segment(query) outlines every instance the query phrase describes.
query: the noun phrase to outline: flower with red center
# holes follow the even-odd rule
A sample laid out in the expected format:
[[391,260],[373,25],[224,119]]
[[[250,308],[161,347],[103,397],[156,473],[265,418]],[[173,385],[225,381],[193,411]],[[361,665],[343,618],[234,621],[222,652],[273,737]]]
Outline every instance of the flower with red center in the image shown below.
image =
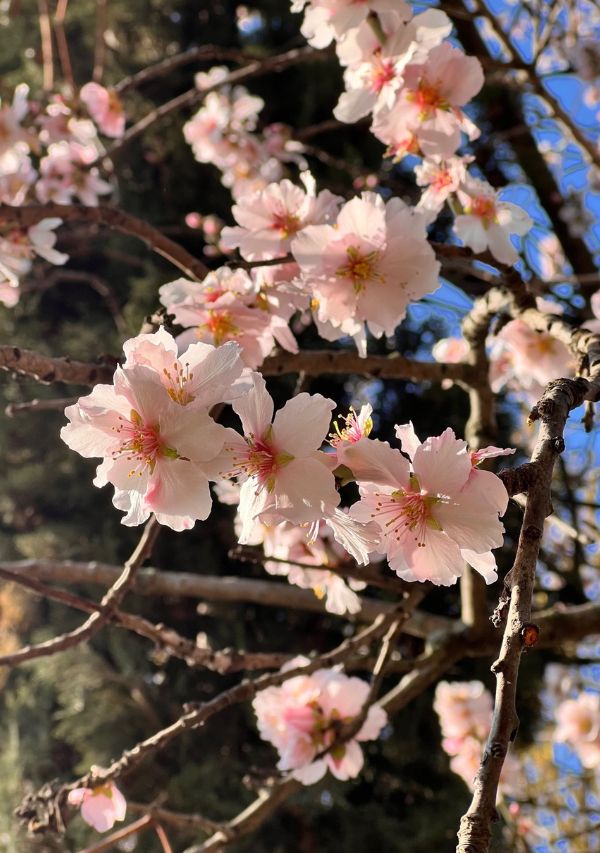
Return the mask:
[[519,257],[510,239],[511,234],[522,236],[528,232],[533,224],[528,214],[517,205],[499,200],[496,191],[486,182],[467,176],[460,184],[457,195],[464,212],[455,218],[454,231],[459,238],[476,253],[484,252],[487,247],[497,260],[506,264],[515,264]]
[[226,341],[234,341],[241,346],[244,363],[251,368],[257,368],[275,347],[275,341],[289,351],[297,352],[296,342],[285,318],[275,312],[273,302],[259,294],[255,283],[245,270],[221,267],[207,276],[201,283],[180,279],[164,285],[159,289],[161,302],[185,330],[177,339],[181,349],[198,340],[219,346]]
[[378,195],[369,191],[343,205],[335,225],[312,225],[302,230],[292,242],[292,252],[300,268],[299,284],[316,302],[316,321],[329,327],[318,330],[330,340],[349,335],[355,335],[361,354],[365,354],[365,321],[374,336],[391,335],[404,316],[409,302],[437,288],[439,265],[427,240],[423,218],[397,198],[386,202]]
[[326,436],[334,403],[320,395],[298,394],[273,416],[274,406],[262,376],[253,373],[254,386],[248,395],[233,403],[233,408],[242,421],[243,437],[232,429],[228,430],[219,474],[221,478],[236,477],[242,480],[239,511],[243,526],[239,541],[245,543],[251,535],[254,521],[258,516],[269,523],[287,520],[297,524],[310,523],[332,514],[340,501],[326,455],[319,450]]
[[113,138],[118,138],[123,135],[125,128],[125,114],[122,101],[114,89],[108,89],[94,82],[83,85],[80,94],[81,99],[86,106],[91,117],[98,127],[101,133]]
[[[298,675],[286,681],[279,687],[271,687],[259,692],[253,702],[261,737],[274,745],[280,754],[278,769],[291,772],[291,776],[305,784],[312,784],[322,778],[328,769],[338,779],[345,780],[358,776],[364,760],[359,743],[376,739],[387,721],[387,714],[378,704],[369,707],[364,723],[354,737],[344,742],[334,745],[343,725],[349,723],[360,714],[369,694],[369,685],[363,680],[348,676],[334,669],[320,669],[310,675]],[[297,657],[284,666],[284,671],[310,663],[307,658]],[[320,754],[329,749],[326,755]]]
[[278,183],[272,183],[263,189],[242,196],[231,209],[238,226],[223,228],[222,241],[226,248],[238,248],[245,259],[266,259],[283,256],[289,251],[292,238],[307,225],[324,223],[334,218],[342,199],[325,190],[316,195],[313,179],[305,178],[308,190],[296,186],[286,179]]
[[400,451],[392,448],[388,443],[366,438],[338,449],[338,460],[353,472],[359,485],[361,500],[350,509],[352,517],[362,521],[375,521],[381,530],[390,567],[406,581],[429,580],[438,585],[452,585],[462,573],[465,560],[490,582],[496,579],[495,562],[490,550],[503,544],[503,528],[497,516],[505,510],[509,496],[499,478],[489,472],[474,470],[465,442],[457,439],[449,428],[440,436],[419,443],[411,424],[398,428],[397,433],[402,442],[402,452],[411,458],[410,464]]
[[243,367],[237,347],[232,344],[219,350],[200,344],[190,350],[190,362],[195,363],[197,374],[189,376],[189,390],[184,392],[186,377],[162,367],[169,357],[175,370],[180,368],[167,346],[175,347],[173,339],[165,333],[141,336],[126,343],[127,362],[116,370],[113,385],[97,385],[90,394],[65,410],[70,423],[62,429],[61,436],[67,445],[85,457],[103,457],[94,481],[96,487],[110,483],[115,486],[114,505],[127,512],[122,522],[127,525],[141,524],[153,512],[158,521],[176,530],[189,529],[197,519],[205,519],[210,512],[211,501],[208,483],[212,464],[223,448],[227,432],[210,417],[208,407],[243,392],[243,388],[232,387],[239,378]]
[[460,157],[456,156],[445,159],[436,156],[424,159],[422,163],[414,168],[418,186],[426,187],[422,194],[417,207],[428,217],[429,221],[433,221],[450,195],[457,190],[460,184],[467,176],[466,165],[471,161],[472,157]]
[[346,442],[353,443],[358,441],[364,437],[368,437],[373,427],[373,421],[371,416],[373,411],[371,404],[366,404],[361,409],[358,415],[352,406],[349,413],[343,420],[345,424],[341,431],[337,421],[334,421],[334,426],[335,432],[330,434],[329,441],[332,447],[337,448],[341,443]]

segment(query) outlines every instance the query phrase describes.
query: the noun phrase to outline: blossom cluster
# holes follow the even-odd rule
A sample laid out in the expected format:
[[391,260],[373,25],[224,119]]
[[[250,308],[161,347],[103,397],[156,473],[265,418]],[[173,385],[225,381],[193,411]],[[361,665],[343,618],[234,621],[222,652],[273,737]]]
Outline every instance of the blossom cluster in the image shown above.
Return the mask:
[[222,183],[229,188],[235,199],[284,178],[284,163],[295,163],[302,169],[308,168],[302,154],[303,146],[292,139],[290,127],[280,123],[272,123],[257,133],[258,116],[264,106],[264,101],[259,97],[250,94],[246,88],[240,85],[232,86],[224,82],[230,71],[224,66],[215,66],[207,72],[199,72],[195,77],[195,84],[200,92],[206,91],[201,107],[184,126],[183,131],[186,142],[191,146],[195,159],[201,163],[212,163],[222,172]]
[[[435,693],[434,708],[438,715],[442,734],[442,748],[451,757],[450,766],[454,773],[460,776],[468,787],[472,790],[474,778],[479,768],[484,745],[490,732],[493,709],[492,697],[481,681],[461,682],[449,682],[443,681],[438,683]],[[506,756],[500,779],[499,793],[515,797],[525,785],[519,761],[510,753]]]
[[[76,201],[89,206],[97,206],[100,197],[112,192],[113,186],[101,177],[95,163],[103,150],[99,135],[116,138],[123,134],[125,125],[123,107],[117,94],[95,83],[89,83],[82,87],[77,97],[70,100],[54,94],[44,103],[30,100],[28,85],[22,84],[16,87],[12,103],[0,105],[0,203],[18,207],[31,201],[67,204]],[[68,256],[54,250],[55,235],[50,232],[60,224],[61,219],[49,218],[27,230],[9,224],[0,228],[0,302],[11,308],[20,299],[19,279],[29,271],[33,255],[37,254],[54,264],[63,264]]]
[[[508,495],[499,477],[477,467],[483,459],[514,452],[492,447],[474,453],[449,429],[420,443],[410,423],[395,428],[402,450],[371,437],[371,407],[347,416],[345,428],[329,432],[334,402],[318,394],[299,393],[276,412],[263,377],[244,368],[240,347],[232,341],[217,347],[195,341],[179,356],[176,342],[162,327],[158,332],[126,341],[124,364],[116,369],[113,385],[100,385],[65,411],[70,423],[60,432],[65,443],[85,457],[103,457],[94,482],[98,487],[110,483],[116,488],[113,503],[126,513],[122,523],[136,526],[154,513],[159,522],[177,530],[187,529],[210,514],[209,480],[216,481],[230,502],[238,502],[238,539],[241,544],[263,543],[269,571],[288,574],[290,581],[325,596],[331,612],[358,611],[360,604],[355,595],[360,583],[347,586],[335,576],[336,560],[367,563],[373,555],[385,553],[391,568],[404,580],[450,585],[462,574],[465,560],[489,582],[497,579],[493,549],[502,546],[504,528],[498,518],[506,509]],[[349,474],[359,485],[360,499],[345,512],[341,509],[335,473],[343,479]],[[241,431],[219,425],[211,416],[210,407],[229,401],[241,422]],[[224,487],[223,481],[235,480],[240,490]],[[323,449],[329,433],[331,437],[328,449]]]
[[[361,679],[348,676],[336,669],[321,669],[309,675],[298,675],[287,680],[280,687],[270,687],[258,693],[253,702],[261,737],[275,745],[280,757],[277,767],[282,771],[290,771],[290,776],[307,785],[317,782],[329,770],[337,779],[344,780],[356,777],[362,769],[364,758],[360,743],[376,739],[387,722],[386,712],[377,704],[370,705],[363,723],[356,734],[348,740],[340,740],[341,726],[349,724],[361,714],[369,693],[369,685]],[[290,661],[281,671],[291,670],[311,663],[307,658],[299,656]]]
[[456,155],[464,134],[470,142],[480,136],[480,131],[463,109],[479,92],[485,80],[478,58],[468,56],[446,40],[453,27],[445,12],[433,8],[415,16],[407,3],[388,0],[369,0],[363,3],[348,3],[343,0],[292,0],[292,11],[306,11],[301,30],[312,46],[322,48],[335,40],[338,57],[344,69],[345,89],[333,113],[342,122],[354,122],[368,115],[372,116],[371,130],[387,147],[386,154],[398,160],[410,154],[423,158],[415,170],[418,184],[425,187],[418,206],[432,222],[447,201],[456,217],[454,229],[457,236],[478,254],[488,248],[498,261],[513,265],[518,258],[509,234],[523,235],[533,226],[530,218],[519,206],[500,200],[490,185],[467,174],[466,167],[473,157]]

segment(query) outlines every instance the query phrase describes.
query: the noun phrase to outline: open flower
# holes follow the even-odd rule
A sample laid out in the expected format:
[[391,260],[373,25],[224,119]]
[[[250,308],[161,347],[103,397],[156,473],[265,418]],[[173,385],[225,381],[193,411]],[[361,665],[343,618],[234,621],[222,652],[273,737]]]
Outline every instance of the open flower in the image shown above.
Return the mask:
[[554,741],[566,741],[571,744],[577,753],[584,767],[592,769],[600,766],[600,694],[590,692],[582,692],[574,699],[567,699],[559,705],[556,711],[557,727],[554,733]]
[[402,451],[412,459],[410,464],[402,454],[387,443],[366,438],[337,450],[340,461],[352,470],[359,485],[361,500],[351,507],[351,515],[361,521],[375,521],[380,527],[390,567],[402,578],[409,581],[431,581],[438,585],[452,585],[462,573],[465,560],[490,583],[497,578],[495,560],[490,550],[502,546],[504,529],[497,516],[506,509],[508,496],[502,482],[490,472],[476,470],[465,442],[456,438],[452,430],[447,428],[442,435],[419,442],[410,424],[397,429],[402,445]]
[[94,82],[90,82],[83,86],[80,93],[81,100],[85,103],[90,115],[100,131],[105,135],[112,138],[118,138],[123,135],[125,128],[125,114],[121,99],[114,89],[108,89]]
[[[190,348],[184,356],[196,372],[192,377],[175,358],[165,370],[157,370],[149,357],[145,362],[138,351],[138,360],[124,368],[116,368],[113,385],[97,385],[92,392],[64,411],[71,422],[61,430],[61,436],[67,445],[85,457],[103,457],[94,481],[96,487],[111,482],[115,487],[114,505],[127,512],[123,523],[130,526],[142,523],[153,512],[159,522],[177,530],[190,529],[197,519],[206,519],[211,509],[208,463],[212,463],[223,448],[226,431],[209,416],[208,406],[236,394],[229,387],[241,374],[243,367],[237,346],[230,344],[217,351],[202,345]],[[136,347],[129,341],[130,351]],[[209,388],[214,379],[215,389]]]
[[[253,702],[261,737],[271,742],[279,751],[280,759],[277,766],[280,770],[291,771],[291,776],[305,784],[312,784],[322,778],[328,768],[337,779],[344,780],[356,777],[362,768],[364,759],[359,742],[376,739],[387,722],[387,714],[377,703],[370,706],[364,723],[356,735],[348,741],[334,745],[340,726],[351,721],[360,714],[369,692],[369,685],[359,678],[349,677],[335,669],[321,669],[310,675],[299,675],[288,680],[278,687],[271,687],[259,692]],[[309,663],[308,658],[296,657],[282,669],[291,669]],[[322,758],[321,753],[333,746]]]
[[324,334],[329,339],[337,333],[338,338],[348,334],[359,336],[359,352],[365,354],[363,326],[365,322],[374,336],[391,335],[404,316],[409,302],[437,289],[439,264],[426,237],[424,219],[399,199],[391,199],[387,204],[375,193],[366,192],[342,206],[335,225],[315,225],[306,227],[292,242],[292,252],[300,267],[302,288],[310,292],[316,305],[316,314],[319,321],[330,326],[333,335]]
[[460,185],[457,194],[464,212],[455,218],[454,231],[459,238],[477,254],[489,248],[494,257],[502,263],[512,265],[516,263],[519,257],[510,239],[510,234],[525,235],[534,224],[526,211],[517,205],[499,200],[496,192],[488,183],[468,176]]
[[326,455],[319,450],[327,434],[334,402],[319,395],[299,394],[290,400],[273,416],[274,406],[262,376],[254,373],[254,388],[244,398],[234,401],[233,408],[242,421],[243,437],[232,429],[228,429],[219,477],[236,477],[242,480],[239,510],[242,526],[240,542],[245,543],[251,534],[253,522],[258,517],[270,524],[286,520],[298,524],[310,523],[333,514],[340,500]]
[[116,821],[123,821],[125,817],[127,804],[125,798],[113,782],[108,783],[92,788],[77,788],[70,791],[67,797],[69,804],[81,807],[81,818],[98,832],[104,832],[112,828]]

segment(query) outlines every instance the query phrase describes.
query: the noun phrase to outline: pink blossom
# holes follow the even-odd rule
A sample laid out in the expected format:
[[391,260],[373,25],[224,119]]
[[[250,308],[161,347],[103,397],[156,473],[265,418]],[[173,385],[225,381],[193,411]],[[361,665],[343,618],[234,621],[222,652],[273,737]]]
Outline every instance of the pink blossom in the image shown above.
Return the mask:
[[409,581],[429,580],[438,585],[452,585],[463,572],[464,561],[468,561],[490,584],[497,576],[492,549],[503,545],[503,527],[497,515],[506,508],[508,497],[501,481],[490,472],[475,470],[466,443],[456,438],[450,428],[440,435],[420,443],[410,424],[396,429],[404,453],[411,457],[412,463],[387,443],[367,438],[338,450],[339,461],[352,470],[359,485],[361,500],[350,509],[352,516],[362,521],[374,521],[381,529],[390,567],[402,578]]
[[254,386],[248,395],[233,402],[233,408],[242,421],[243,437],[231,429],[227,430],[223,464],[219,473],[220,477],[236,477],[242,481],[239,510],[242,526],[240,542],[245,543],[250,535],[254,521],[258,516],[267,523],[278,523],[284,519],[297,524],[310,523],[333,514],[340,501],[326,455],[319,451],[327,433],[334,402],[319,395],[299,394],[290,400],[273,417],[274,405],[261,375],[253,373]]
[[82,87],[80,94],[81,99],[87,107],[90,115],[102,133],[110,138],[118,138],[123,135],[125,128],[125,113],[121,99],[114,89],[108,89],[94,82],[89,82]]
[[346,581],[332,570],[350,564],[351,557],[347,550],[338,542],[335,536],[341,522],[345,531],[351,529],[361,546],[359,553],[363,563],[367,562],[369,553],[378,541],[378,537],[373,538],[373,531],[353,520],[340,510],[336,510],[333,521],[333,529],[329,525],[329,519],[316,523],[311,534],[311,528],[296,526],[286,523],[268,527],[257,522],[253,530],[251,544],[262,544],[266,559],[265,568],[270,574],[286,576],[289,583],[301,588],[312,589],[317,597],[324,600],[326,611],[340,615],[360,612],[361,604],[356,592],[365,588],[365,583],[350,578]]
[[22,229],[13,229],[0,238],[0,300],[10,307],[14,306],[19,300],[19,279],[30,271],[35,254],[56,265],[63,265],[68,259],[68,255],[61,253],[54,249],[56,239],[55,228],[62,224],[62,218],[46,218],[26,230]]
[[25,202],[29,192],[37,177],[37,173],[27,153],[17,148],[2,158],[2,164],[0,172],[0,203],[19,206]]
[[534,224],[528,214],[519,206],[499,200],[496,193],[488,183],[468,176],[460,185],[457,194],[464,212],[455,219],[454,231],[459,238],[476,253],[483,252],[488,247],[495,258],[502,263],[513,265],[520,258],[510,239],[510,234],[524,236]]
[[584,767],[592,769],[600,766],[600,697],[599,693],[581,692],[576,699],[568,699],[561,703],[556,710],[557,727],[554,733],[554,741],[566,741],[570,743],[577,753]]
[[257,368],[274,349],[276,341],[288,351],[297,352],[297,344],[284,317],[275,311],[271,300],[261,299],[253,280],[245,271],[222,267],[208,275],[201,284],[181,278],[162,286],[159,291],[161,302],[175,318],[176,322],[187,329],[178,339],[180,346],[188,346],[191,342],[199,340],[219,346],[226,341],[236,341],[242,349],[242,358],[249,367]]
[[403,83],[403,72],[407,65],[425,62],[430,51],[439,44],[452,30],[451,22],[444,12],[437,10],[428,10],[405,24],[398,19],[382,45],[369,24],[365,23],[357,30],[353,30],[337,48],[341,63],[349,66],[344,74],[346,92],[342,94],[333,114],[341,121],[353,122],[373,111],[374,115],[385,109],[391,110],[394,106]]
[[343,420],[345,426],[340,429],[338,422],[334,420],[334,426],[335,432],[330,434],[330,443],[332,447],[336,448],[345,443],[354,443],[365,437],[369,436],[372,430],[373,426],[372,414],[373,410],[370,404],[362,405],[360,412],[357,414],[352,406],[349,413]]
[[353,29],[359,27],[371,11],[387,13],[392,9],[400,16],[407,20],[411,17],[411,8],[402,0],[293,0],[291,8],[293,12],[302,12],[306,7],[304,20],[301,29],[303,35],[313,47],[320,48],[326,47],[334,40],[341,40]]
[[496,392],[505,386],[514,386],[527,392],[530,398],[538,397],[547,383],[555,379],[572,374],[575,366],[573,358],[566,346],[548,333],[539,333],[531,329],[524,321],[518,319],[511,321],[504,326],[493,341],[490,353],[491,364],[494,369],[492,387]]
[[335,218],[342,198],[325,190],[316,195],[314,189],[314,180],[309,180],[308,192],[293,184],[287,179],[277,183],[269,184],[266,188],[250,195],[242,196],[232,210],[239,227],[224,228],[222,234],[223,245],[228,249],[239,248],[242,256],[250,260],[280,257],[289,252],[291,242],[298,232],[310,224],[320,224]]
[[435,360],[442,363],[459,363],[465,361],[469,354],[469,346],[467,342],[464,338],[442,338],[432,348],[432,354]]
[[29,148],[35,148],[36,142],[35,136],[32,131],[23,127],[22,122],[31,108],[28,101],[29,87],[25,84],[20,84],[15,88],[12,105],[3,105],[0,109],[0,166],[4,172],[7,155],[11,160],[17,154],[26,153]]
[[428,187],[423,192],[417,206],[418,209],[426,211],[432,221],[443,207],[445,202],[452,193],[456,192],[459,186],[467,177],[466,166],[473,158],[453,156],[445,160],[439,157],[426,158],[420,165],[415,166],[416,181],[419,186]]
[[56,142],[49,146],[47,155],[40,161],[40,178],[36,185],[36,193],[42,204],[51,201],[60,204],[70,204],[75,196],[84,204],[90,206],[98,206],[99,196],[112,192],[112,186],[100,177],[97,169],[90,165],[96,160],[97,152],[93,145],[83,145],[78,142]]
[[460,144],[462,130],[471,140],[479,136],[479,131],[461,109],[466,104],[476,95],[483,85],[484,78],[480,62],[474,57],[469,57],[447,43],[443,43],[432,49],[423,63],[408,64],[404,71],[404,85],[395,104],[390,108],[379,111],[375,117],[372,130],[376,137],[388,145],[388,153],[397,158],[403,155],[407,136],[414,134],[416,146],[427,156],[436,155],[445,158],[452,156]]
[[75,788],[69,792],[67,800],[72,806],[81,806],[81,818],[98,832],[104,832],[112,828],[115,822],[124,820],[127,806],[125,798],[113,782],[109,782],[103,785],[92,788]]
[[489,732],[493,706],[491,695],[482,682],[478,681],[464,682],[449,682],[443,681],[438,683],[435,693],[434,708],[440,719],[440,725],[443,737],[447,739],[461,739],[470,735],[481,740],[486,739]]
[[[291,776],[306,784],[312,784],[322,778],[328,768],[340,781],[356,777],[362,768],[364,760],[359,742],[377,739],[387,720],[387,714],[377,703],[370,706],[364,724],[353,738],[332,748],[326,755],[320,755],[334,744],[340,724],[349,723],[360,713],[369,693],[369,685],[360,679],[348,676],[335,669],[321,669],[310,675],[299,675],[289,679],[278,687],[271,687],[258,693],[253,702],[261,737],[271,742],[279,752],[278,769],[291,772]],[[308,658],[296,657],[283,668],[292,669],[309,663]]]
[[[172,356],[169,376],[154,362],[163,363],[164,351],[155,336],[142,336],[142,341],[135,339],[126,343],[129,352],[127,365],[116,369],[113,385],[97,385],[90,394],[65,410],[70,423],[62,429],[61,436],[67,445],[85,457],[103,457],[93,485],[102,486],[109,482],[115,486],[114,506],[127,512],[122,522],[128,526],[140,524],[153,512],[159,522],[176,530],[189,529],[197,519],[206,519],[212,506],[207,479],[212,478],[210,465],[222,450],[226,434],[225,429],[213,421],[208,412],[208,406],[235,395],[230,386],[241,375],[242,365],[236,345],[229,344],[217,350],[198,343],[190,347],[179,362]],[[171,355],[175,345],[171,342]]]
[[376,337],[391,335],[404,316],[409,302],[435,290],[438,285],[439,264],[427,240],[423,218],[399,199],[395,198],[385,203],[379,195],[367,191],[342,207],[335,225],[315,225],[306,227],[292,242],[292,252],[300,267],[302,287],[315,299],[317,320],[329,325],[338,338],[345,334],[360,335],[365,322]]

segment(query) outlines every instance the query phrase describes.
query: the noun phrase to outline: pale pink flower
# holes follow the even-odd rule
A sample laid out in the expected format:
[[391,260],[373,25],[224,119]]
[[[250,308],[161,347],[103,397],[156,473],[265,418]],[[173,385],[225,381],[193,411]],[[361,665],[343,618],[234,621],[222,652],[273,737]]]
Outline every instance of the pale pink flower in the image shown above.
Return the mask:
[[314,189],[314,182],[309,179],[308,192],[286,180],[268,185],[265,189],[239,199],[238,204],[233,206],[232,213],[239,226],[223,228],[222,243],[228,249],[239,248],[242,256],[247,259],[266,259],[284,256],[289,252],[291,242],[298,232],[310,224],[320,224],[335,219],[339,206],[343,199],[325,190],[316,195]]
[[461,739],[470,735],[477,738],[481,741],[486,739],[489,732],[493,707],[492,696],[481,681],[460,682],[451,682],[441,681],[436,687],[434,703],[433,707],[439,717],[441,731],[444,738],[449,739]]
[[89,82],[83,86],[80,92],[80,96],[101,133],[112,138],[118,138],[123,135],[125,128],[125,113],[121,99],[114,89],[108,89],[94,82]]
[[[253,702],[260,736],[274,745],[281,756],[277,767],[283,771],[291,771],[290,776],[306,784],[312,784],[322,778],[328,768],[337,779],[344,780],[356,777],[362,768],[364,759],[359,742],[376,739],[387,722],[387,714],[377,703],[370,706],[365,722],[354,737],[320,757],[321,753],[334,744],[340,724],[349,723],[360,714],[369,692],[369,685],[361,679],[350,677],[334,669],[321,669],[310,675],[299,675],[289,679],[278,687],[271,687],[259,692]],[[306,657],[296,657],[282,669],[291,669],[310,663]]]
[[452,156],[461,143],[461,132],[465,132],[470,139],[475,139],[480,132],[461,109],[480,91],[484,81],[483,71],[479,62],[475,57],[469,57],[446,42],[432,49],[425,62],[408,65],[403,71],[404,84],[394,105],[390,108],[380,110],[374,117],[372,130],[376,137],[388,145],[388,153],[396,158],[404,156],[407,136],[414,134],[416,147],[426,156],[436,155],[445,158]]
[[37,254],[54,265],[62,265],[67,261],[69,256],[54,249],[57,237],[53,230],[63,223],[61,218],[46,218],[26,230],[14,228],[0,238],[0,300],[9,307],[15,306],[19,299],[19,279],[31,270],[33,257]]
[[423,192],[417,205],[417,209],[427,211],[429,218],[433,221],[450,195],[458,190],[459,185],[467,178],[466,165],[474,158],[453,156],[445,160],[439,157],[426,158],[421,164],[415,167],[416,182],[419,186],[428,187]]
[[108,783],[92,788],[76,788],[70,791],[67,798],[69,805],[80,806],[82,819],[98,832],[104,832],[112,828],[116,821],[124,821],[127,805],[125,798],[113,782]]
[[566,741],[571,744],[577,753],[584,767],[592,769],[600,766],[600,697],[599,693],[581,692],[576,699],[568,699],[561,703],[556,710],[557,727],[554,733],[554,741]]
[[499,200],[496,192],[488,183],[468,176],[460,185],[457,194],[464,212],[455,218],[454,231],[459,238],[477,254],[488,248],[494,257],[502,263],[513,265],[518,261],[519,256],[510,239],[510,234],[525,235],[534,224],[527,212],[517,205]]
[[36,185],[36,193],[42,204],[51,201],[60,204],[70,204],[75,196],[86,206],[98,206],[100,196],[112,192],[112,185],[100,178],[97,168],[90,165],[96,160],[97,152],[93,145],[83,145],[78,142],[56,142],[49,146],[47,155],[40,161],[40,177]]
[[337,41],[344,38],[351,30],[360,26],[370,12],[388,12],[392,9],[407,20],[412,16],[410,6],[402,0],[353,0],[307,0],[293,0],[291,8],[293,12],[306,11],[301,31],[304,36],[313,47],[320,48],[327,47],[333,39]]
[[394,106],[403,82],[403,72],[407,65],[425,62],[430,51],[439,44],[451,31],[452,25],[446,14],[438,10],[428,10],[405,24],[399,21],[382,45],[368,23],[349,33],[347,38],[337,47],[341,63],[349,66],[344,74],[346,92],[342,94],[334,111],[335,117],[344,122],[354,122],[372,111],[374,115],[385,109],[391,110]]
[[547,333],[539,333],[531,329],[524,321],[518,319],[511,321],[504,326],[493,341],[490,353],[491,364],[494,369],[492,388],[496,392],[505,386],[513,386],[529,392],[530,397],[537,397],[549,381],[571,375],[575,367],[573,357],[565,345],[554,337]]
[[198,340],[219,346],[226,341],[235,341],[241,346],[244,363],[253,368],[258,367],[273,350],[276,342],[289,351],[297,353],[297,344],[290,330],[286,319],[275,311],[272,301],[261,299],[254,282],[245,270],[223,267],[211,273],[200,283],[179,279],[162,286],[159,290],[161,302],[175,318],[176,322],[187,330],[177,339],[181,347]]
[[29,192],[36,180],[37,174],[27,153],[16,148],[2,158],[2,165],[0,169],[0,203],[19,206],[25,203]]
[[459,363],[465,361],[469,354],[469,346],[467,342],[464,338],[442,338],[432,348],[432,354],[435,360],[441,363]]
[[410,424],[396,429],[404,452],[411,457],[412,463],[387,443],[367,438],[338,449],[338,459],[352,471],[359,485],[361,500],[350,508],[351,515],[361,521],[374,521],[381,529],[390,567],[402,578],[409,581],[429,580],[438,585],[451,585],[462,575],[465,560],[490,583],[497,577],[492,549],[503,545],[503,527],[498,518],[499,511],[505,509],[508,497],[501,481],[490,472],[475,470],[465,442],[456,438],[450,428],[440,436],[427,439],[420,444]]
[[239,511],[243,526],[239,541],[245,543],[251,532],[253,522],[258,517],[267,523],[278,523],[284,519],[299,525],[333,515],[340,500],[326,454],[319,451],[327,433],[334,402],[319,395],[299,394],[287,402],[273,417],[274,405],[261,375],[253,373],[254,386],[249,394],[233,403],[234,410],[242,420],[243,437],[229,428],[219,477],[236,477],[242,481]]
[[[326,611],[340,615],[360,612],[361,604],[356,592],[365,588],[365,583],[350,578],[346,581],[330,569],[350,565],[351,556],[335,537],[335,533],[327,519],[317,523],[310,528],[297,526],[285,523],[274,526],[268,526],[257,523],[253,531],[251,544],[262,544],[266,560],[264,566],[268,573],[287,577],[288,582],[301,588],[313,590],[317,598],[324,600]],[[344,529],[351,528],[362,544],[361,562],[367,563],[369,551],[373,550],[373,541],[378,542],[377,538],[363,532],[368,528],[352,520],[339,509],[332,525],[337,529],[341,516]],[[368,545],[364,547],[365,535]]]
[[236,344],[229,344],[217,350],[198,343],[190,347],[179,362],[174,355],[174,341],[170,346],[172,360],[169,375],[159,368],[167,360],[159,336],[148,335],[128,342],[128,366],[116,370],[113,385],[97,385],[90,394],[65,410],[70,423],[61,430],[61,437],[69,447],[85,457],[104,457],[94,480],[96,487],[111,482],[115,487],[114,505],[128,513],[121,522],[129,526],[140,524],[154,512],[158,521],[176,530],[189,529],[197,519],[206,519],[211,507],[208,479],[213,479],[210,466],[223,448],[227,432],[210,417],[208,407],[236,395],[230,387],[241,374],[243,367]]
[[315,300],[317,318],[321,323],[330,324],[339,338],[344,334],[358,334],[365,322],[374,336],[391,335],[405,315],[408,303],[438,288],[439,264],[426,237],[424,219],[396,197],[385,203],[379,195],[367,192],[348,202],[342,207],[335,225],[316,225],[306,227],[292,242],[292,252],[300,267],[302,285]]

